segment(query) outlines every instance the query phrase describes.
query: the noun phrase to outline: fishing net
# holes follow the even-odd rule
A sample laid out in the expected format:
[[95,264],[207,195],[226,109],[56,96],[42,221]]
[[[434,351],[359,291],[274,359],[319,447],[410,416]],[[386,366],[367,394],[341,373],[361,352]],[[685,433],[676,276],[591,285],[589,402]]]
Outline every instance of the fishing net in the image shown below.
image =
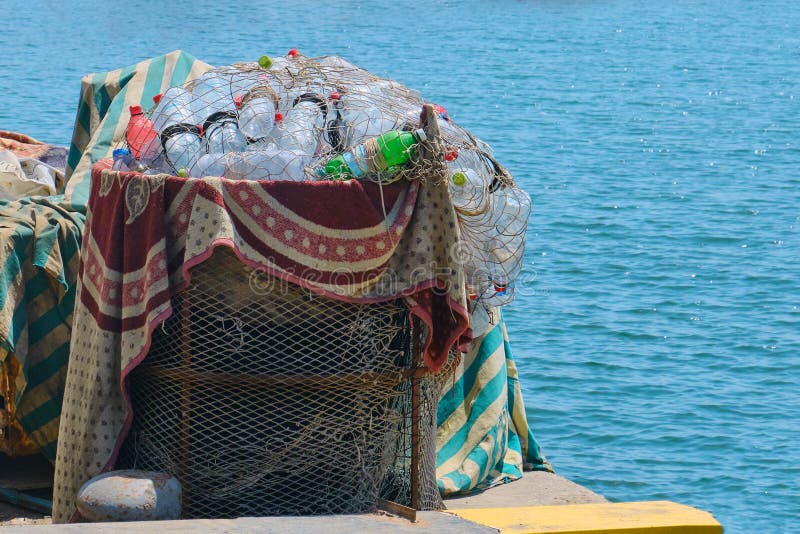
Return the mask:
[[[134,418],[116,467],[163,471],[176,475],[184,487],[184,517],[231,517],[254,515],[353,513],[373,509],[380,498],[421,510],[443,507],[435,479],[436,406],[442,378],[431,376],[423,366],[420,346],[427,333],[411,320],[402,300],[360,305],[324,298],[241,265],[230,253],[218,252],[193,270],[192,286],[172,299],[174,314],[153,333],[149,354],[128,378]],[[510,302],[521,265],[530,201],[495,158],[488,146],[452,121],[443,107],[428,107],[420,95],[396,82],[380,78],[337,57],[307,58],[293,52],[284,57],[217,68],[186,85],[167,90],[149,111],[133,108],[124,146],[115,151],[115,168],[152,174],[168,173],[195,178],[218,176],[236,180],[370,180],[380,184],[418,179],[432,187],[447,183],[460,226],[457,263],[463,266],[473,311]]]
[[128,379],[134,418],[116,467],[161,471],[175,475],[183,485],[183,517],[190,518],[354,513],[372,510],[380,498],[421,510],[443,508],[435,479],[435,451],[437,383],[422,367],[419,347],[422,331],[410,323],[406,307],[399,301],[359,305],[326,298],[242,265],[228,249],[218,249],[210,259],[192,270],[192,287],[173,298],[174,314],[153,333],[150,352]]
[[[153,99],[157,102],[151,110],[132,109],[132,119],[126,131],[126,145],[114,153],[117,169],[197,177],[212,176],[252,180],[337,180],[354,178],[386,183],[402,179],[417,179],[426,172],[412,156],[422,136],[419,111],[425,102],[420,94],[394,81],[380,78],[336,56],[307,58],[293,50],[286,56],[217,68],[183,86],[174,87]],[[494,157],[490,147],[454,122],[443,107],[436,106],[450,193],[461,225],[461,245],[458,259],[464,266],[469,297],[476,305],[493,306],[504,305],[513,299],[515,283],[521,269],[526,228],[531,207],[530,199]]]

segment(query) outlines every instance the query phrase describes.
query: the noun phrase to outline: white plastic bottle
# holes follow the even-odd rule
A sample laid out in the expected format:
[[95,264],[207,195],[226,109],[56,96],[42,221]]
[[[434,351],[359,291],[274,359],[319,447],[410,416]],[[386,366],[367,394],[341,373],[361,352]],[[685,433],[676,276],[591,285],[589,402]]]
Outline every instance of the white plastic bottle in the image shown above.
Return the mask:
[[273,130],[274,141],[279,149],[297,152],[304,155],[311,156],[315,154],[319,140],[319,136],[325,123],[328,106],[324,99],[318,95],[308,93],[298,97],[293,106],[282,120],[278,122]]
[[247,146],[247,140],[238,127],[235,115],[227,115],[224,117],[215,117],[214,120],[207,120],[204,126],[206,143],[206,151],[209,153],[219,153],[238,152],[246,150]]
[[181,123],[194,124],[198,122],[193,112],[192,105],[192,96],[190,92],[180,86],[170,88],[161,95],[154,110],[150,117],[154,127],[157,131],[162,132],[168,126]]

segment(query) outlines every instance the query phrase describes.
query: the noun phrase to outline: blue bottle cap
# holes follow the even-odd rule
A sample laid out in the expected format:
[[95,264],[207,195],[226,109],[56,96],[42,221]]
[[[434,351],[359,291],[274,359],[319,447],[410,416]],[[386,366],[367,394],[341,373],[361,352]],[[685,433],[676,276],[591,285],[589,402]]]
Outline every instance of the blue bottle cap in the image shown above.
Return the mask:
[[125,148],[121,148],[113,150],[112,155],[113,159],[117,159],[123,156],[132,154],[130,150]]

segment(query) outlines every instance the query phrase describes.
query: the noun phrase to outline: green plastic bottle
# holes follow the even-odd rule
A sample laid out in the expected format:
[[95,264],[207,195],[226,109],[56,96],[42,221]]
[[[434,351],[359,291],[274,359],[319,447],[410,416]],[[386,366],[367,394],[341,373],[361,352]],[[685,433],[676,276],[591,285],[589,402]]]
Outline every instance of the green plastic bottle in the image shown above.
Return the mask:
[[418,143],[426,139],[425,131],[420,129],[413,132],[394,130],[386,132],[335,157],[326,163],[319,174],[333,180],[346,180],[352,178],[358,178],[371,173],[389,171],[408,162],[415,147]]

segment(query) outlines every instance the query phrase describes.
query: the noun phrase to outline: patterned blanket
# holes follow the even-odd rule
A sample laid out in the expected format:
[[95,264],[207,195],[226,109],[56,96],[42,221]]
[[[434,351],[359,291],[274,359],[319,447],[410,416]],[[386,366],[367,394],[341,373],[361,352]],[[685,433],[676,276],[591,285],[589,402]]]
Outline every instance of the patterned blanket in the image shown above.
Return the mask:
[[147,354],[152,331],[172,313],[170,297],[189,286],[192,268],[209,257],[217,246],[230,247],[243,263],[323,295],[342,301],[365,303],[405,298],[412,314],[420,318],[429,332],[424,350],[425,364],[434,371],[441,367],[454,343],[466,347],[469,337],[463,275],[448,252],[458,243],[455,214],[445,189],[404,181],[387,186],[358,182],[268,182],[234,181],[219,178],[187,179],[161,175],[150,176],[110,171],[107,161],[95,164],[83,247],[80,285],[75,314],[75,336],[71,349],[57,458],[54,521],[65,521],[73,515],[75,493],[85,480],[111,468],[133,418],[125,389],[125,378]]

